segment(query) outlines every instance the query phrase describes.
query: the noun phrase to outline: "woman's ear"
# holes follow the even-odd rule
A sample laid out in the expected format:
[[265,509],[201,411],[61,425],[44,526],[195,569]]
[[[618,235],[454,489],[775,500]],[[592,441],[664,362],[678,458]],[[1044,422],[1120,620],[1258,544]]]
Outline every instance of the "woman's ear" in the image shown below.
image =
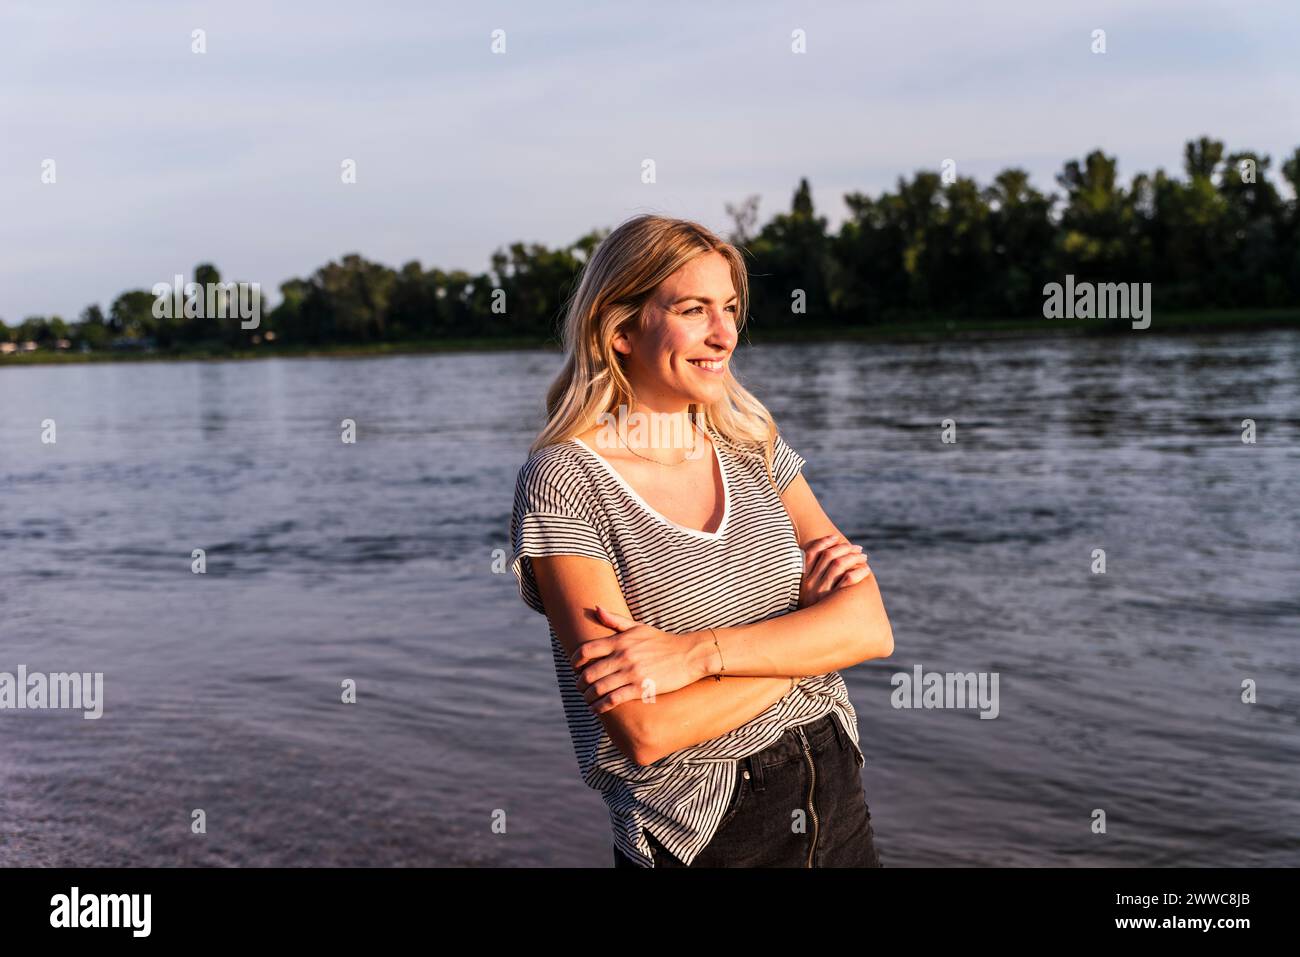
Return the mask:
[[648,304],[643,304],[635,317],[626,321],[620,325],[612,338],[611,342],[615,350],[624,356],[628,356],[633,350],[633,343],[629,331],[639,334],[645,330],[646,326]]

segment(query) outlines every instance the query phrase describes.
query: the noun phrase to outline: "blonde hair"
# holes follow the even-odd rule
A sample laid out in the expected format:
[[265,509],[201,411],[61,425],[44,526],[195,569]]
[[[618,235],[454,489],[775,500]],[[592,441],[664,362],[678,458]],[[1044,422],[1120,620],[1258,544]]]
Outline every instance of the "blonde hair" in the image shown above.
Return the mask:
[[[644,309],[658,285],[697,256],[715,252],[727,259],[737,297],[737,328],[744,329],[748,310],[748,275],[740,250],[698,223],[645,213],[623,222],[600,243],[583,269],[580,282],[567,304],[561,335],[566,361],[546,393],[547,423],[530,447],[529,452],[568,440],[594,426],[603,412],[616,415],[620,404],[633,405],[633,392],[612,342],[621,329],[643,329]],[[703,407],[691,403],[691,420],[716,435],[737,453],[761,455],[770,480],[777,428],[767,408],[735,379],[729,365],[724,382],[725,396],[717,402]]]

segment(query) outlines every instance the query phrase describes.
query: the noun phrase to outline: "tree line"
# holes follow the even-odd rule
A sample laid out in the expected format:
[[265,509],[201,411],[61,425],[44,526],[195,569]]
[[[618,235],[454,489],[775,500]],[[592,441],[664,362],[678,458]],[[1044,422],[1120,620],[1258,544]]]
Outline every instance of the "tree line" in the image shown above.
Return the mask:
[[[744,249],[751,268],[751,318],[765,328],[811,325],[832,328],[936,318],[963,319],[1042,316],[1044,286],[1071,273],[1078,282],[1151,282],[1158,308],[1184,311],[1300,305],[1300,146],[1279,165],[1289,196],[1273,181],[1271,158],[1253,150],[1227,152],[1223,142],[1203,137],[1186,143],[1181,178],[1158,169],[1121,182],[1116,159],[1099,150],[1066,163],[1055,177],[1059,192],[1042,193],[1021,168],[1004,169],[983,187],[946,160],[939,171],[921,170],[877,197],[855,192],[843,197],[850,214],[835,233],[815,211],[807,179],[800,180],[789,210],[758,227],[758,197],[725,207],[733,225],[727,238]],[[239,321],[157,316],[150,290],[123,291],[105,311],[93,303],[73,322],[33,315],[11,329],[0,320],[0,341],[64,342],[94,350],[117,342],[146,340],[160,348],[242,347],[271,338],[280,343],[303,346],[552,335],[581,266],[609,230],[594,230],[563,249],[518,242],[492,255],[489,270],[478,274],[408,263],[396,270],[353,253],[280,285],[281,300],[254,331],[241,329]],[[221,282],[215,265],[196,266],[193,282]]]

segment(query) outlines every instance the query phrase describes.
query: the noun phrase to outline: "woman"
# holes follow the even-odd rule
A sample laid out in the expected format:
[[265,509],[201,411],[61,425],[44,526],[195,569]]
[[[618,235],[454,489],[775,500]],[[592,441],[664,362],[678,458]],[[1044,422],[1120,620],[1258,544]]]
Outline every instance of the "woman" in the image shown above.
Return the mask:
[[880,866],[861,780],[856,716],[838,669],[893,653],[892,633],[866,554],[843,538],[800,475],[804,461],[778,434],[769,412],[729,371],[747,307],[747,277],[741,253],[698,224],[644,214],[619,226],[597,248],[569,305],[563,333],[567,359],[546,397],[548,420],[518,475],[511,524],[514,570],[524,602],[548,618],[557,679],[583,780],[602,793],[612,818],[616,867]]

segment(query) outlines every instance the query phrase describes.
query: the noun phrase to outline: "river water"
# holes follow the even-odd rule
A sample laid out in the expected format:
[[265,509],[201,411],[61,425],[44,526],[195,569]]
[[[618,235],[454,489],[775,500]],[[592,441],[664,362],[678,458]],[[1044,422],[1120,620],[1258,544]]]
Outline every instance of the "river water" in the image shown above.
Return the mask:
[[[514,577],[493,564],[506,540],[515,475],[541,422],[542,395],[561,358],[546,351],[378,358],[0,367],[0,672],[104,672],[103,718],[68,710],[0,710],[0,865],[612,865],[609,819],[599,795],[582,784],[562,715],[544,619],[519,601]],[[742,346],[734,365],[741,379],[772,411],[829,516],[868,552],[895,630],[895,655],[845,670],[867,759],[863,778],[884,865],[1295,865],[1300,862],[1300,330],[1240,335]],[[998,717],[982,720],[976,708],[905,709],[892,706],[893,675],[922,671],[998,674]],[[342,419],[356,421],[356,444],[340,441]],[[192,573],[193,549],[205,549],[206,574]],[[955,421],[957,442],[941,442],[942,420]],[[1256,443],[1242,443],[1243,419],[1255,420]],[[356,704],[340,701],[345,681],[356,682]],[[1105,549],[1106,572],[1093,573],[1095,549]]]

